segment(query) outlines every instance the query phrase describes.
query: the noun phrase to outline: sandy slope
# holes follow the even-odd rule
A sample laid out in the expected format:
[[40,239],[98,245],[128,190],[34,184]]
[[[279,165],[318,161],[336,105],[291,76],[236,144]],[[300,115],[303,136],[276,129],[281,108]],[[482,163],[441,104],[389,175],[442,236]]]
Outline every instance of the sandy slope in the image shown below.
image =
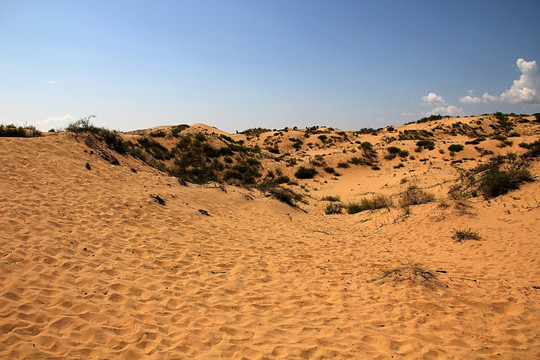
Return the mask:
[[[310,205],[302,205],[308,214],[246,189],[227,187],[225,192],[217,186],[181,186],[176,179],[164,175],[131,158],[118,156],[121,166],[112,166],[66,133],[37,139],[0,139],[0,283],[0,358],[83,359],[294,358],[381,358],[470,359],[475,358],[540,359],[540,252],[538,231],[540,220],[539,183],[529,183],[519,190],[487,202],[479,198],[463,202],[434,203],[414,206],[406,217],[401,209],[380,210],[352,215],[324,215],[325,203],[314,200],[320,195],[338,193],[347,201],[371,192],[394,193],[405,186],[399,180],[403,175],[426,187],[456,178],[454,170],[432,165],[411,163],[398,171],[386,164],[376,176],[361,169],[347,169],[341,179],[312,182]],[[482,241],[453,242],[453,229],[470,227],[482,236]],[[155,194],[165,201],[164,207],[150,197]],[[418,271],[428,271],[437,277],[427,279]],[[441,195],[448,185],[439,185]],[[532,173],[539,174],[538,164]]]

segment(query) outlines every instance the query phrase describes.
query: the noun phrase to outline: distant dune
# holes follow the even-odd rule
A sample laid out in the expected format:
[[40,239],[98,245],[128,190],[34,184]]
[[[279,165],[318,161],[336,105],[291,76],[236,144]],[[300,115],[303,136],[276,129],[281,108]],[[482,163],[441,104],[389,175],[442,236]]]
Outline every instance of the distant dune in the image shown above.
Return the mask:
[[83,125],[70,132],[47,133],[39,137],[0,137],[0,329],[0,358],[9,359],[282,359],[421,359],[540,359],[540,153],[540,120],[534,116],[498,114],[462,118],[433,117],[403,126],[345,131],[326,127],[247,130],[234,135],[203,124],[163,126],[123,134]]

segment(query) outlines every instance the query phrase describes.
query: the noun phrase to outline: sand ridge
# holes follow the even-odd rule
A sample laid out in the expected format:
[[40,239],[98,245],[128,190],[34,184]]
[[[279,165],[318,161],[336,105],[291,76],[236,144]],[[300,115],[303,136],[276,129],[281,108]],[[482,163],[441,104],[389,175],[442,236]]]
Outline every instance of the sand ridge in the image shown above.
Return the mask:
[[[383,209],[351,215],[324,215],[324,202],[314,200],[320,194],[337,194],[352,201],[366,194],[382,192],[392,194],[408,186],[393,175],[404,170],[385,164],[377,176],[362,169],[346,169],[339,182],[306,181],[312,196],[308,204],[300,205],[307,213],[252,190],[230,186],[180,184],[177,179],[164,174],[131,157],[115,154],[121,165],[113,166],[68,133],[33,139],[0,138],[0,227],[1,231],[0,294],[0,357],[7,358],[52,359],[105,358],[150,359],[227,358],[237,359],[306,358],[388,358],[463,359],[478,358],[532,359],[540,357],[540,274],[537,230],[540,218],[538,183],[525,184],[521,189],[488,202],[478,198],[443,206],[436,202],[412,207],[408,215],[397,209]],[[411,180],[444,194],[455,177],[455,170],[444,170],[442,156],[433,156],[434,167],[423,163],[406,175]],[[470,226],[482,236],[482,241],[454,242],[452,230]],[[425,278],[422,270],[436,275],[436,282]],[[164,206],[155,201],[156,196],[164,200]]]

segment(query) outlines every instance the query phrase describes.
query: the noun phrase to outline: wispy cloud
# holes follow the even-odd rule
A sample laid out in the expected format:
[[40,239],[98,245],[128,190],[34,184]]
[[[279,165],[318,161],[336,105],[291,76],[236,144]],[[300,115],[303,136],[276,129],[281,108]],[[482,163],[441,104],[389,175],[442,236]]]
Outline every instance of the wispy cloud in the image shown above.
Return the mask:
[[45,84],[54,85],[55,85],[59,84],[59,81],[57,80],[48,80],[44,81]]
[[58,117],[52,116],[54,117],[48,117],[45,119],[36,121],[33,125],[37,128],[44,131],[49,130],[44,128],[54,128],[66,126],[69,121],[75,120],[74,119],[70,114],[66,114],[66,115]]
[[519,79],[514,80],[512,85],[509,90],[504,91],[501,95],[497,96],[486,93],[482,97],[485,102],[508,102],[514,104],[520,103],[535,104],[540,104],[540,77],[537,72],[538,70],[536,61],[526,61],[520,57],[516,62],[518,68],[522,74]]

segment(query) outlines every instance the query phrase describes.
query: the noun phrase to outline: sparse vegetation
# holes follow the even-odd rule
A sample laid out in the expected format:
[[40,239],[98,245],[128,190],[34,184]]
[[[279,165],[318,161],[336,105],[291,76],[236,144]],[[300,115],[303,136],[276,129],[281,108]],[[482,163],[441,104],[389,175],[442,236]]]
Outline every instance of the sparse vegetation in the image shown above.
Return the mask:
[[429,150],[433,150],[435,147],[435,142],[431,140],[421,140],[416,142],[416,144],[418,148],[424,148]]
[[337,202],[341,201],[339,196],[333,196],[327,195],[329,196],[325,196],[320,200],[324,201]]
[[294,174],[296,178],[301,179],[310,179],[314,178],[317,173],[316,169],[314,168],[308,168],[301,166],[300,166],[296,172]]
[[0,137],[37,137],[42,136],[41,132],[32,126],[16,126],[12,124],[10,125],[6,125],[0,124]]
[[435,196],[432,194],[425,191],[421,189],[415,185],[410,185],[405,191],[400,194],[399,205],[402,207],[406,207],[412,205],[417,205],[431,202],[435,200]]
[[347,207],[348,214],[354,214],[362,211],[379,209],[383,208],[387,208],[393,205],[391,199],[387,196],[381,195],[377,195],[370,199],[366,198],[361,199],[360,203],[349,203]]
[[332,214],[340,214],[343,212],[343,208],[344,208],[343,204],[335,202],[331,202],[333,203],[328,204],[325,210],[325,214],[329,215]]
[[478,233],[473,231],[469,228],[465,229],[454,229],[453,232],[452,238],[457,241],[461,242],[465,240],[481,240],[481,238],[479,234]]
[[464,146],[460,144],[453,144],[449,146],[448,149],[451,152],[459,152],[464,150]]
[[510,154],[506,156],[496,156],[491,158],[488,163],[481,164],[464,174],[461,178],[461,182],[452,189],[450,193],[457,192],[465,193],[468,192],[480,192],[486,197],[491,198],[505,194],[511,190],[517,189],[522,183],[535,181],[532,175],[525,167],[527,160],[531,157],[535,157],[535,151],[533,146],[529,151],[523,155],[518,159],[515,154]]

